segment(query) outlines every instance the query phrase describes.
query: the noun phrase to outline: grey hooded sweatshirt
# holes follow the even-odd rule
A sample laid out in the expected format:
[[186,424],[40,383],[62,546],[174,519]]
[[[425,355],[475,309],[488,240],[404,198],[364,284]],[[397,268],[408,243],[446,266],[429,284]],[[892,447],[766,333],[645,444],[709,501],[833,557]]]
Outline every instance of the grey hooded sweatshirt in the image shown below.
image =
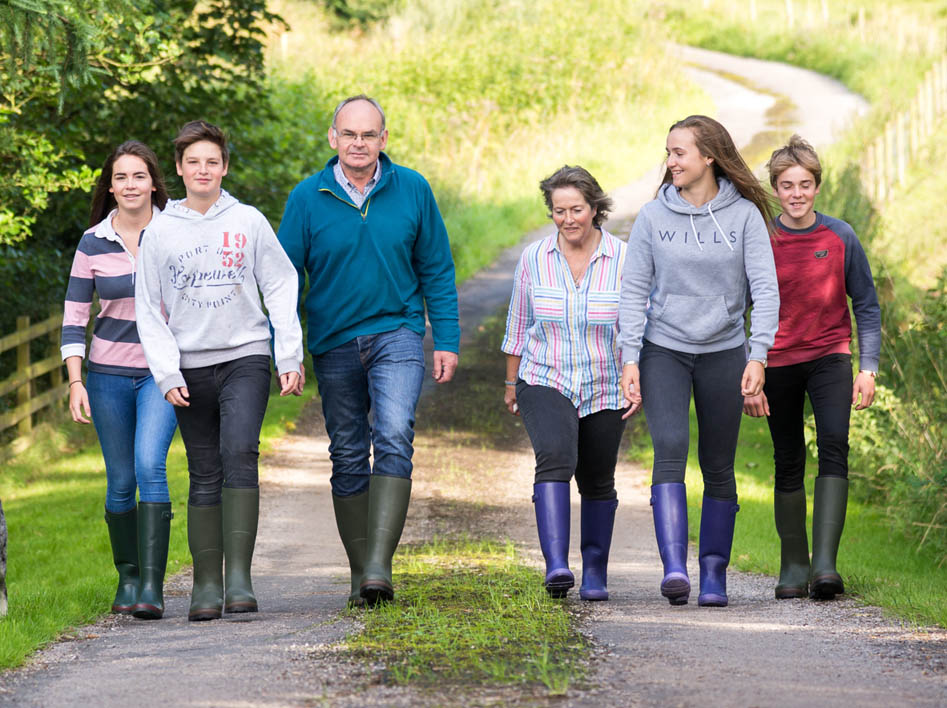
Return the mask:
[[638,363],[643,338],[669,349],[694,354],[720,351],[736,347],[745,342],[744,313],[752,300],[748,359],[765,360],[778,326],[779,294],[771,243],[763,217],[753,203],[743,197],[728,179],[719,177],[717,195],[708,203],[697,208],[682,198],[673,184],[662,184],[656,199],[643,206],[631,230],[622,278],[619,319],[623,363]]
[[[180,369],[208,366],[252,355],[269,355],[272,323],[276,364],[279,374],[298,371],[303,357],[302,334],[296,308],[298,284],[296,271],[263,214],[222,191],[218,200],[204,215],[183,205],[183,200],[170,201],[163,212],[147,226],[140,246],[135,293],[138,332],[150,370],[162,394],[186,384]],[[270,317],[262,311],[260,292]]]

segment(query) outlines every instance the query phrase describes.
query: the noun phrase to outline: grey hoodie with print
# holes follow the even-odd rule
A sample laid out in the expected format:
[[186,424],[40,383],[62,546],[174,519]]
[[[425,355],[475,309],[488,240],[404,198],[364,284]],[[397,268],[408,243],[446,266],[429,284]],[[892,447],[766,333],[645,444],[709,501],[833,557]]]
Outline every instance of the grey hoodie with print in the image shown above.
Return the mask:
[[[251,355],[269,355],[272,323],[276,364],[279,374],[298,371],[303,358],[302,333],[297,313],[298,281],[296,271],[263,214],[224,192],[205,214],[185,207],[182,200],[173,201],[147,226],[140,247],[135,295],[138,332],[151,371],[162,394],[185,385],[180,369],[208,366]],[[260,305],[261,291],[269,318]]]
[[638,362],[643,338],[670,349],[690,353],[709,353],[734,348],[745,341],[744,313],[752,300],[749,346],[749,359],[763,360],[773,343],[778,324],[779,294],[771,243],[764,219],[754,204],[741,196],[729,179],[719,177],[717,195],[708,203],[697,208],[682,198],[673,184],[663,184],[654,200],[643,206],[632,227],[622,278],[619,319],[623,363]]

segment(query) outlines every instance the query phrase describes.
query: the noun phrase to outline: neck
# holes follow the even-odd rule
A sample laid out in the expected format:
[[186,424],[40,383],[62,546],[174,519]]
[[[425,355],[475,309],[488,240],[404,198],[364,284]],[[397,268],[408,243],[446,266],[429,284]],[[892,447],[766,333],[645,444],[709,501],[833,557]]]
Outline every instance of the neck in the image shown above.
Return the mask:
[[680,190],[681,197],[694,206],[699,207],[711,201],[717,194],[719,190],[716,179],[711,175],[709,179],[702,180],[698,183],[693,185],[682,187]]
[[353,170],[343,165],[341,167],[343,173],[348,181],[361,191],[363,190],[369,181],[373,178],[377,168],[378,162],[377,160],[369,166]]
[[601,240],[601,231],[597,228],[593,227],[588,236],[584,238],[581,242],[574,244],[559,236],[558,241],[558,245],[563,254],[567,255],[588,254],[595,250],[598,246]]
[[151,221],[153,214],[152,206],[150,202],[143,209],[130,210],[119,208],[118,211],[112,221],[112,225],[117,233],[127,232],[134,234],[140,233]]
[[202,214],[206,213],[220,197],[221,192],[219,189],[214,195],[208,196],[201,196],[195,195],[188,193],[183,205]]
[[782,225],[788,228],[796,230],[802,230],[810,228],[816,223],[816,215],[814,210],[808,212],[802,217],[798,219],[793,218],[784,212],[780,216],[779,218]]

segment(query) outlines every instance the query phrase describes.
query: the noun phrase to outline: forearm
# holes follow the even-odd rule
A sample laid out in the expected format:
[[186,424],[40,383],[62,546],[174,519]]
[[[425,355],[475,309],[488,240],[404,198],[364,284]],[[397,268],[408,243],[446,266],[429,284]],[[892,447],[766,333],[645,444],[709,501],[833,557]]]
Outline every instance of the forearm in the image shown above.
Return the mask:
[[505,381],[516,381],[518,378],[518,373],[522,357],[508,354],[506,356],[506,370]]
[[68,376],[68,380],[70,383],[76,381],[82,381],[82,357],[78,356],[68,356],[65,360]]

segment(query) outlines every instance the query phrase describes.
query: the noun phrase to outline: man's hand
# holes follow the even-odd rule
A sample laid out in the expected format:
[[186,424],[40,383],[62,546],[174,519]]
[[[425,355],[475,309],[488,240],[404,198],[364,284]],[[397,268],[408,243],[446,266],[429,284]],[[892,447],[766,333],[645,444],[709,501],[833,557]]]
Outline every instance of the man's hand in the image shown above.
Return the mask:
[[189,407],[189,393],[187,387],[177,387],[170,390],[165,396],[167,401],[178,407]]
[[759,361],[755,360],[751,360],[747,362],[742,378],[741,385],[741,391],[744,397],[752,397],[757,396],[761,393],[765,380],[765,370],[763,364]]
[[[854,380],[852,398],[852,404],[856,410],[862,410],[867,408],[872,405],[875,395],[875,379],[868,373],[860,371]],[[859,403],[859,395],[862,397]]]
[[435,350],[433,353],[433,369],[432,376],[437,383],[444,383],[449,382],[452,378],[458,365],[459,357],[457,353],[446,351],[441,351]]
[[279,396],[295,395],[297,396],[301,394],[301,390],[299,390],[300,376],[300,372],[292,371],[279,376],[280,384],[281,388]]
[[743,410],[745,414],[754,417],[770,416],[770,411],[766,394],[761,392],[758,396],[745,396]]
[[642,402],[642,397],[640,391],[640,371],[637,363],[630,363],[623,366],[620,386],[626,402],[629,406],[628,410],[623,414],[622,418],[626,419],[635,414],[641,408]]

